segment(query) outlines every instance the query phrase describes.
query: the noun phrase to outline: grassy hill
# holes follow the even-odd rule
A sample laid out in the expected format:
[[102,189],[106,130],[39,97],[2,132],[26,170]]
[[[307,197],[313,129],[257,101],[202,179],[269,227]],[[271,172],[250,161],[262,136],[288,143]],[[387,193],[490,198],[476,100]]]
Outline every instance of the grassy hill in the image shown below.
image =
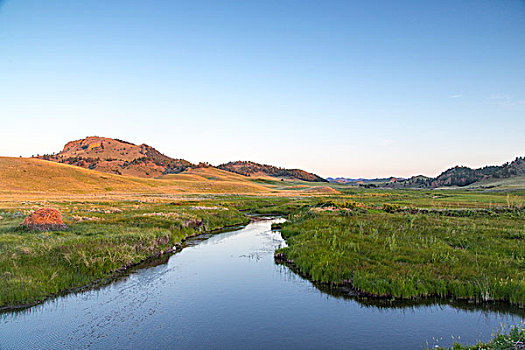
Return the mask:
[[203,167],[199,168],[187,168],[183,173],[165,175],[156,180],[156,182],[176,185],[182,192],[189,193],[204,193],[208,192],[215,193],[237,193],[241,194],[268,193],[275,190],[270,186],[266,186],[263,184],[255,183],[243,176],[212,167]]
[[126,177],[89,170],[70,165],[50,162],[38,159],[0,157],[0,191],[5,192],[48,192],[57,193],[61,192],[84,193],[118,191],[144,191],[156,187],[152,182],[145,179]]
[[157,178],[144,178],[126,175],[118,175],[84,168],[72,165],[47,161],[41,159],[31,158],[0,157],[0,199],[54,198],[61,197],[87,197],[94,198],[102,196],[131,196],[154,195],[163,196],[189,194],[238,194],[284,196],[291,195],[314,195],[335,194],[339,192],[321,183],[313,183],[295,180],[280,181],[270,177],[248,177],[211,167],[188,168],[180,173],[163,175]]
[[228,173],[211,168],[206,170],[196,169],[183,174],[167,175],[160,179],[153,179],[116,175],[82,168],[66,164],[57,163],[31,158],[20,158],[0,157],[0,194],[7,195],[31,194],[36,195],[41,194],[46,196],[61,195],[125,193],[123,194],[171,194],[194,193],[267,193],[272,189],[241,178],[237,175]]
[[465,187],[471,189],[489,189],[508,190],[525,189],[525,175],[520,176],[516,176],[505,178],[492,178],[484,179],[480,181],[474,183]]
[[293,179],[312,182],[326,182],[328,181],[316,175],[300,169],[286,169],[269,165],[256,163],[249,161],[236,161],[219,165],[217,168],[242,175],[247,176],[256,176],[254,177],[268,176],[280,178]]

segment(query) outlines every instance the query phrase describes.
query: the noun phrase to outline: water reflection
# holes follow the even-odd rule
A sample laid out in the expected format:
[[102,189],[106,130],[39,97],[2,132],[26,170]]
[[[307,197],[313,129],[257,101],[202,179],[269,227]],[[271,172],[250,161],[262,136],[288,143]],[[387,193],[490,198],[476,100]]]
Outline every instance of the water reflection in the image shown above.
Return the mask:
[[[420,307],[448,305],[461,310],[478,312],[494,312],[506,314],[510,314],[525,317],[525,309],[517,306],[502,302],[475,303],[475,302],[435,297],[413,300],[377,298],[361,296],[350,287],[342,286],[333,286],[325,283],[311,282],[320,292],[327,294],[335,298],[350,300],[354,301],[366,307],[372,307],[380,309],[402,309],[406,308],[413,309]],[[294,268],[284,267],[281,272],[288,275],[293,279],[299,277],[305,280],[309,279]]]

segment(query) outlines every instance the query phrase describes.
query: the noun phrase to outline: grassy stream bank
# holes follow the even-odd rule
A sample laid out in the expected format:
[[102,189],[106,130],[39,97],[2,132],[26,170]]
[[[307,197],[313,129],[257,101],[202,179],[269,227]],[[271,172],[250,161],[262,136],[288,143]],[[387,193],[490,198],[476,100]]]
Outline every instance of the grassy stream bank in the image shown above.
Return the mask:
[[351,284],[357,290],[368,295],[392,298],[414,298],[435,296],[482,301],[501,300],[525,306],[525,217],[522,209],[465,211],[428,211],[424,213],[392,210],[392,206],[383,206],[382,210],[364,208],[356,206],[352,208],[313,208],[290,215],[288,221],[282,225],[282,234],[289,246],[276,251],[276,256],[291,263],[302,273],[319,282]]
[[62,211],[70,229],[65,231],[37,232],[18,227],[25,213],[15,210],[1,212],[0,231],[0,307],[4,308],[37,303],[55,294],[91,284],[95,281],[111,277],[115,273],[153,257],[171,252],[190,236],[207,232],[213,232],[232,225],[246,225],[250,219],[235,208],[227,205],[219,206],[213,204],[173,203],[156,204],[127,202],[113,203],[57,203],[53,205]]

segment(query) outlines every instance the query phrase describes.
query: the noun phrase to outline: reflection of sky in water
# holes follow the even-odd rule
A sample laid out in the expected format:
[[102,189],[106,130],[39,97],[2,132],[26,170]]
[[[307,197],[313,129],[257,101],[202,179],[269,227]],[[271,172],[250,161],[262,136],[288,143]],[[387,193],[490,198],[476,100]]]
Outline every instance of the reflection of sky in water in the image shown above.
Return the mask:
[[139,271],[106,287],[76,295],[69,295],[16,314],[5,314],[0,317],[0,349],[23,348],[227,348],[238,347],[262,348],[277,347],[324,348],[382,348],[395,349],[420,348],[428,343],[434,345],[433,336],[443,345],[452,345],[451,335],[471,343],[486,339],[502,324],[517,324],[524,317],[510,313],[458,308],[447,305],[422,305],[390,309],[368,306],[350,299],[335,297],[320,291],[309,282],[292,273],[288,268],[273,264],[273,250],[283,243],[279,233],[269,231],[270,221],[253,223],[243,230],[216,235],[171,257],[168,263]]

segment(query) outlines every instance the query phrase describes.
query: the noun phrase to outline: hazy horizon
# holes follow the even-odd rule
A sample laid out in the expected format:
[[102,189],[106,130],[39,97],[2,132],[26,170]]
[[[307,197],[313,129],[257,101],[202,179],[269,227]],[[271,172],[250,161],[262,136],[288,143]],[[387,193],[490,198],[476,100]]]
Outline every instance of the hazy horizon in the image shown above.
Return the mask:
[[60,151],[66,142],[94,135],[147,144],[169,156],[194,162],[205,161],[215,165],[229,161],[244,160],[309,171],[324,177],[372,178],[393,176],[436,175],[455,165],[478,167],[503,164],[525,154],[525,1],[445,1],[434,3],[411,1],[332,1],[309,3],[294,1],[232,2],[197,1],[191,2],[57,1],[0,1],[0,118],[0,156],[29,156]]

